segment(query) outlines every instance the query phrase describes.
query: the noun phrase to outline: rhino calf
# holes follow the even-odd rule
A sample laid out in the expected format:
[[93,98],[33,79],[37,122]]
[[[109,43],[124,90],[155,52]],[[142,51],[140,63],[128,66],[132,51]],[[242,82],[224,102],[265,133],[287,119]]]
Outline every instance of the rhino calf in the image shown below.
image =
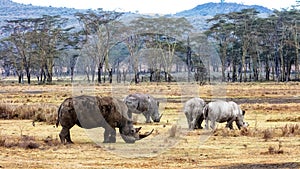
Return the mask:
[[128,114],[129,118],[132,118],[132,113],[138,114],[142,114],[144,115],[146,119],[146,123],[150,123],[151,122],[150,117],[155,122],[160,122],[161,116],[159,112],[159,102],[154,99],[151,95],[145,94],[129,94],[124,100],[124,101],[128,108]]
[[140,128],[134,128],[131,120],[127,114],[127,106],[121,101],[115,98],[111,97],[107,97],[89,96],[83,95],[81,96],[73,97],[65,99],[58,109],[58,116],[56,126],[60,123],[62,127],[62,129],[59,135],[60,139],[62,143],[72,143],[70,135],[70,130],[75,124],[83,128],[88,129],[99,127],[103,127],[105,129],[104,134],[104,143],[116,143],[116,132],[115,128],[119,128],[120,135],[126,143],[133,143],[138,140],[147,136],[140,136],[139,133]]
[[245,111],[242,111],[240,107],[234,102],[229,102],[218,100],[219,101],[214,101],[207,104],[204,108],[203,113],[206,124],[206,129],[209,129],[209,119],[211,122],[210,127],[215,130],[215,124],[216,122],[220,123],[227,122],[226,127],[228,127],[233,130],[233,125],[231,124],[235,121],[238,128],[239,129],[241,129],[241,127],[246,127],[249,125],[248,124],[244,122],[244,119]]
[[192,130],[196,128],[202,129],[203,128],[201,125],[204,119],[203,113],[203,109],[205,105],[205,101],[203,99],[199,98],[193,98],[189,100],[184,104],[184,112],[187,119],[188,125],[190,130]]

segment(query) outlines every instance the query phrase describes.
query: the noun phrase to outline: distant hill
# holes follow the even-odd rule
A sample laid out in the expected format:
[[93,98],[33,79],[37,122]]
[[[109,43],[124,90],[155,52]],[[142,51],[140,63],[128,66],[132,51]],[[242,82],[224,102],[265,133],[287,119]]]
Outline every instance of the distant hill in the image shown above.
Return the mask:
[[175,14],[175,16],[188,17],[197,15],[204,16],[213,16],[217,14],[221,14],[233,12],[238,12],[244,9],[253,8],[257,10],[258,12],[263,13],[272,13],[272,10],[269,9],[261,6],[255,5],[246,5],[235,3],[204,3],[206,4],[199,5],[192,9],[183,11]]
[[206,23],[206,19],[208,19],[216,15],[217,14],[221,14],[233,12],[238,12],[244,9],[254,8],[255,9],[259,12],[260,12],[262,16],[267,15],[272,13],[273,11],[267,8],[257,5],[246,5],[235,3],[204,3],[206,4],[199,5],[194,8],[189,10],[185,10],[174,15],[172,16],[180,17],[184,17],[188,19],[192,24],[195,27],[200,30],[204,30],[208,28],[210,26]]
[[[0,27],[5,24],[5,20],[19,19],[24,18],[33,18],[40,17],[44,15],[59,15],[66,18],[69,18],[69,24],[73,26],[78,25],[78,22],[74,16],[75,12],[83,12],[87,10],[82,10],[71,8],[59,8],[48,6],[50,7],[43,7],[30,5],[26,5],[13,2],[10,0],[0,0]],[[177,13],[174,15],[165,15],[171,17],[185,17],[191,22],[193,26],[200,30],[204,30],[208,28],[208,26],[205,20],[219,13],[223,13],[236,12],[246,8],[254,8],[258,11],[262,13],[266,13],[268,14],[273,12],[268,9],[261,6],[256,5],[250,6],[234,3],[208,3],[196,6],[195,8]],[[125,14],[120,18],[123,22],[127,23],[135,18],[140,17],[154,17],[154,16],[138,14],[139,13],[129,13],[131,12]]]
[[76,20],[74,16],[75,12],[79,12],[84,10],[80,10],[71,8],[63,8],[47,7],[43,7],[30,5],[26,5],[13,2],[10,0],[0,0],[0,28],[4,23],[5,25],[5,20],[9,20],[27,18],[35,18],[40,17],[44,15],[59,15],[62,17],[68,18],[70,19],[69,24],[74,24]]

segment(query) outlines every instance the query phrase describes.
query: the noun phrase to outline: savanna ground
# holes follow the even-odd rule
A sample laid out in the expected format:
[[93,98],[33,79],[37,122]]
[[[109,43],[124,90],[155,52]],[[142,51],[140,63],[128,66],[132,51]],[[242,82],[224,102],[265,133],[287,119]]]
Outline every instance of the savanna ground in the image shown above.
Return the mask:
[[[159,84],[155,83],[147,83],[136,85],[85,85],[81,84],[33,85],[21,85],[2,83],[0,91],[0,168],[143,168],[271,168],[300,168],[300,83],[292,82],[290,83],[241,83],[198,86],[185,83],[180,84],[172,83]],[[163,115],[160,123],[144,124],[144,116],[135,116],[136,126],[142,126],[142,133],[154,129],[154,132],[150,136],[133,144],[126,144],[118,135],[116,144],[103,144],[103,129],[84,130],[76,126],[71,129],[71,137],[75,144],[63,145],[59,143],[58,136],[61,126],[55,129],[54,125],[57,114],[57,108],[64,99],[73,95],[83,94],[102,95],[112,95],[119,98],[124,98],[127,94],[136,92],[150,93],[161,101],[160,108]],[[182,111],[183,104],[188,98],[199,96],[207,101],[217,98],[236,101],[246,111],[245,120],[251,125],[246,129],[239,130],[235,129],[231,131],[224,128],[226,124],[219,124],[216,131],[196,130],[188,132],[186,119]]]

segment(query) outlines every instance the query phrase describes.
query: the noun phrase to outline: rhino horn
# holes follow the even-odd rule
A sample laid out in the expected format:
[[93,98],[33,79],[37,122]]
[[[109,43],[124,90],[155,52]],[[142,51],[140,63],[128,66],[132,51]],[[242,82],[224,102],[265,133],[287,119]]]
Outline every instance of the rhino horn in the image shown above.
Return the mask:
[[159,121],[163,115],[162,113],[159,118]]
[[147,137],[153,133],[154,129],[153,129],[149,132],[147,132],[143,134],[139,134],[139,140],[140,140]]
[[135,129],[137,134],[141,129],[143,127],[140,127]]

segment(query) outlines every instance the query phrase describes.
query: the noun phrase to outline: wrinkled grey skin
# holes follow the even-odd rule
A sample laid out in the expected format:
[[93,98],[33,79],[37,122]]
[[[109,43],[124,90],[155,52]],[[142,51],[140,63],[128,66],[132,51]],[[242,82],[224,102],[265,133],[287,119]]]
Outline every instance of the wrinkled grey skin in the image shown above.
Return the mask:
[[196,128],[200,129],[204,128],[201,125],[204,119],[203,114],[203,109],[205,105],[205,101],[203,99],[199,98],[192,98],[185,103],[184,108],[184,112],[186,116],[188,124],[190,130],[192,130]]
[[62,129],[59,135],[62,143],[72,143],[70,135],[70,129],[76,124],[82,128],[89,129],[98,127],[102,127],[105,129],[104,134],[104,143],[116,143],[116,132],[115,128],[119,128],[119,131],[123,139],[127,143],[133,143],[137,140],[139,140],[139,133],[140,128],[134,128],[132,121],[128,118],[127,111],[127,106],[121,101],[115,98],[111,97],[107,97],[89,96],[84,95],[65,99],[59,108],[58,113],[58,117],[56,125],[57,127],[60,122]]
[[150,123],[151,122],[150,117],[155,122],[160,122],[161,116],[159,112],[159,102],[157,101],[151,96],[147,94],[129,94],[124,100],[124,101],[128,108],[128,115],[131,119],[132,117],[132,113],[138,114],[142,114],[144,115],[146,119],[146,123]]
[[204,109],[203,112],[204,117],[206,124],[206,129],[209,129],[209,122],[207,121],[211,121],[210,125],[211,129],[215,129],[215,124],[216,122],[220,123],[227,122],[226,127],[228,127],[233,130],[233,125],[231,124],[235,121],[238,128],[239,129],[241,129],[241,127],[246,127],[249,125],[248,124],[244,122],[244,119],[245,111],[242,111],[239,106],[235,103],[233,102],[229,102],[218,100],[219,101],[214,101],[207,104]]

